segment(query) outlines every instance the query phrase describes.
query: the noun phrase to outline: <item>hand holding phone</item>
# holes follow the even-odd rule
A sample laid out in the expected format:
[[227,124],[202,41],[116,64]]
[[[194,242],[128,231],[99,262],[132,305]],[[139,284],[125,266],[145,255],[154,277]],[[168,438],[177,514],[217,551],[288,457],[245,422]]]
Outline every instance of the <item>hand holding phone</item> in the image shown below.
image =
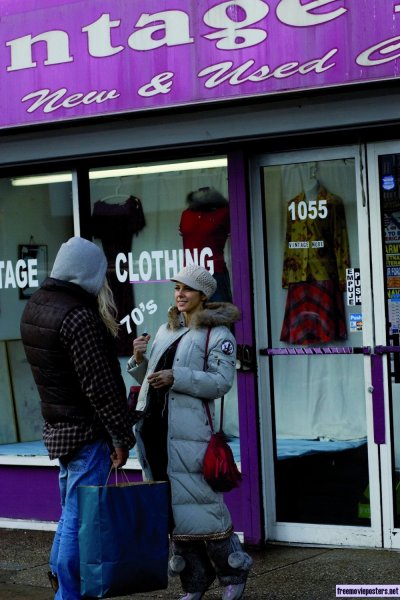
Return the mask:
[[137,338],[134,339],[133,344],[133,353],[136,363],[139,364],[143,361],[143,355],[146,354],[148,341],[149,341],[151,336],[147,332],[143,332],[143,334]]

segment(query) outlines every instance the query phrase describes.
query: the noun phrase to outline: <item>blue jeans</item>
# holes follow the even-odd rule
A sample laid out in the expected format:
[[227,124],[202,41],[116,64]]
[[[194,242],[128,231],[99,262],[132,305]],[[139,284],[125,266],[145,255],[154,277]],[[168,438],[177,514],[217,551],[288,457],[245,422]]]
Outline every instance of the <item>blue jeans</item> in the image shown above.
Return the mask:
[[68,461],[60,460],[59,485],[60,489],[62,512],[53,543],[50,556],[50,566],[52,570],[58,577],[59,589],[55,596],[55,600],[80,600],[80,571],[78,537],[79,518],[78,511],[78,496],[77,489],[79,485],[105,485],[110,468],[110,448],[104,440],[88,444],[79,449]]

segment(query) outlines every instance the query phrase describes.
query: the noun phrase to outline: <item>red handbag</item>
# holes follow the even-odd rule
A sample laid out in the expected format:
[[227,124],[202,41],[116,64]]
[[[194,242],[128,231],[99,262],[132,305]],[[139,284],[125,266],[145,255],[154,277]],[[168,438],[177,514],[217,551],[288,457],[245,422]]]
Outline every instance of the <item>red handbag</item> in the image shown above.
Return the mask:
[[236,465],[232,451],[227,441],[222,428],[223,396],[221,402],[221,418],[220,431],[214,432],[209,406],[205,401],[204,403],[212,433],[203,461],[203,474],[205,479],[213,490],[221,492],[227,492],[239,486],[242,476]]
[[[223,429],[223,419],[224,397],[221,400],[220,423],[219,431],[215,433],[213,425],[210,409],[207,402],[203,401],[209,423],[212,433],[203,461],[203,474],[206,481],[214,491],[223,492],[227,492],[239,486],[242,476],[236,465],[232,451],[226,439]],[[204,364],[205,371],[206,365],[210,328],[207,335]]]

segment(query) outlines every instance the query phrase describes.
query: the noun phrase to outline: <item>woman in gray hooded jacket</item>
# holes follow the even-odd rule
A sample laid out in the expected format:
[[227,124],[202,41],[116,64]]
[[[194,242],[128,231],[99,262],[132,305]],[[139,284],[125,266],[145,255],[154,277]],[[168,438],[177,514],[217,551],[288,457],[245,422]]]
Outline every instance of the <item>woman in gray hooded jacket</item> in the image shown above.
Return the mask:
[[[216,281],[205,268],[195,265],[182,268],[175,278],[175,306],[170,309],[167,322],[159,328],[148,359],[145,355],[150,336],[146,334],[135,339],[133,345],[133,355],[128,363],[128,372],[142,385],[136,409],[144,414],[135,427],[138,454],[146,480],[169,480],[171,495],[171,522],[173,553],[170,563],[170,575],[180,575],[183,590],[187,593],[180,600],[200,600],[217,575],[223,588],[221,600],[236,600],[242,597],[251,561],[250,556],[242,550],[238,537],[234,534],[231,518],[221,493],[213,491],[204,478],[202,472],[203,459],[211,434],[203,400],[207,401],[214,418],[214,400],[228,392],[233,384],[236,362],[236,342],[229,328],[240,316],[238,308],[229,303],[205,303],[216,290]],[[207,357],[205,356],[208,331],[209,336]]]

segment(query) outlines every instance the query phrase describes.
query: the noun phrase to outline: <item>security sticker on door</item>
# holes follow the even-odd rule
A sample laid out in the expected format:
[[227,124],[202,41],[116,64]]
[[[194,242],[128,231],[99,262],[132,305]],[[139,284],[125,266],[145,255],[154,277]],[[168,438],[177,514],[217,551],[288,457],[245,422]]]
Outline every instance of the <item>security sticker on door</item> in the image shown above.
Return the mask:
[[353,313],[349,315],[350,323],[349,325],[350,333],[353,333],[362,331],[363,327],[363,323],[362,314],[360,313]]
[[395,334],[399,332],[400,328],[400,294],[393,294],[391,298],[388,301],[389,316],[390,328],[390,334]]
[[347,298],[347,305],[350,306],[361,305],[361,291],[360,268],[350,268],[346,270],[346,276]]

